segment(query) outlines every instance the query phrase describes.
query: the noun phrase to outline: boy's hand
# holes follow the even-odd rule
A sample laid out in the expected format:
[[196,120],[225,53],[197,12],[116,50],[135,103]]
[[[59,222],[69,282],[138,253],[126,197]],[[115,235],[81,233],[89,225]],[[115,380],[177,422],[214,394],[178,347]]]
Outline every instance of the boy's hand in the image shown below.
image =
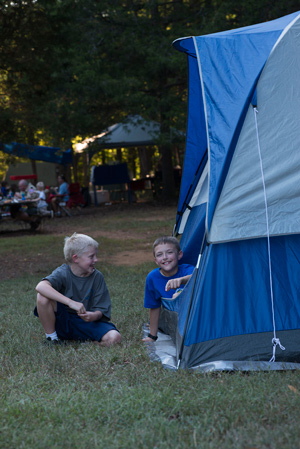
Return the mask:
[[177,279],[172,279],[168,281],[165,287],[165,291],[169,291],[171,289],[175,289],[179,288],[182,282],[181,278],[175,278]]
[[90,322],[94,321],[93,316],[93,312],[88,312],[88,311],[84,313],[78,313],[78,316],[83,320],[86,322]]
[[172,297],[172,299],[174,299],[178,296],[180,295],[181,291],[177,291],[179,292],[175,292]]
[[83,304],[76,301],[73,301],[68,304],[70,308],[76,311],[78,315],[79,314],[85,314],[86,312],[86,310]]
[[78,313],[78,316],[86,322],[91,322],[96,321],[102,318],[102,313],[98,311],[99,312],[93,312],[87,311],[83,313]]

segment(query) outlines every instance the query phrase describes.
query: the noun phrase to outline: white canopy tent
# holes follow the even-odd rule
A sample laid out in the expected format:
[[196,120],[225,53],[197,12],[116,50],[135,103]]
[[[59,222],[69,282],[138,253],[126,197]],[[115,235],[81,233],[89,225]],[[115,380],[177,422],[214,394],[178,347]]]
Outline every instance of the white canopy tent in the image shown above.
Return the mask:
[[95,144],[93,152],[102,149],[106,149],[123,148],[156,145],[160,132],[160,126],[158,122],[144,120],[141,116],[137,115],[133,116],[129,116],[122,122],[114,124],[103,131],[98,135],[90,137],[75,145],[75,153],[81,153],[87,150],[90,145]]

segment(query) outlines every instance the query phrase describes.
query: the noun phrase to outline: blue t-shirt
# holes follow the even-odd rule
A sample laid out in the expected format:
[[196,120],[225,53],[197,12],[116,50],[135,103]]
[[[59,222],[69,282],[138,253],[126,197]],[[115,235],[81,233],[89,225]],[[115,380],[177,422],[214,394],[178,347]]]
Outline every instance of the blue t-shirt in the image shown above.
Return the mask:
[[62,200],[66,202],[69,200],[69,192],[68,187],[69,187],[67,183],[65,182],[60,185],[58,193],[60,194],[58,195],[63,195],[63,196]]
[[167,292],[165,290],[166,285],[169,280],[174,279],[188,275],[193,274],[194,266],[186,264],[178,265],[178,270],[176,274],[172,276],[168,277],[161,274],[159,268],[152,270],[148,275],[146,279],[144,303],[144,307],[152,309],[161,307],[161,297],[171,298],[176,291],[172,289]]

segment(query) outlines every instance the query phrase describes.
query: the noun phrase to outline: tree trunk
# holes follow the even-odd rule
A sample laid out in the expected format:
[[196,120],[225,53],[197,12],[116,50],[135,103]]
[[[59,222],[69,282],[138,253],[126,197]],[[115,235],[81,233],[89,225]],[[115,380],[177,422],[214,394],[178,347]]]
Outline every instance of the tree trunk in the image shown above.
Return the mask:
[[[31,160],[32,172],[33,174],[37,175],[37,169],[36,162],[35,160]],[[32,183],[35,185],[37,181],[35,179],[31,181],[33,182]]]
[[73,148],[72,150],[72,153],[73,167],[74,182],[77,182],[78,176],[78,160],[79,154],[74,152]]
[[89,167],[90,163],[89,162],[90,158],[89,157],[89,153],[87,152],[88,153],[83,153],[83,169],[84,173],[83,180],[83,186],[85,187],[89,187]]
[[132,178],[136,178],[137,171],[136,168],[136,160],[135,162],[136,156],[136,149],[134,148],[133,147],[129,153],[128,162],[129,167],[129,171],[132,176]]
[[176,196],[173,165],[172,158],[172,145],[167,143],[161,146],[160,150],[162,157],[162,198],[165,200],[175,200]]
[[104,148],[102,151],[101,149],[101,153],[102,165],[105,165],[106,163],[106,152]]
[[117,150],[117,162],[122,163],[122,149],[120,148],[118,149]]
[[153,152],[150,148],[144,147],[139,147],[138,150],[139,157],[140,163],[140,178],[144,178],[149,174],[152,169],[152,162],[151,157]]
[[172,156],[172,144],[170,140],[170,130],[164,108],[162,106],[161,111],[161,135],[162,143],[160,146],[160,153],[162,157],[162,196],[163,200],[174,200],[176,197],[174,174]]

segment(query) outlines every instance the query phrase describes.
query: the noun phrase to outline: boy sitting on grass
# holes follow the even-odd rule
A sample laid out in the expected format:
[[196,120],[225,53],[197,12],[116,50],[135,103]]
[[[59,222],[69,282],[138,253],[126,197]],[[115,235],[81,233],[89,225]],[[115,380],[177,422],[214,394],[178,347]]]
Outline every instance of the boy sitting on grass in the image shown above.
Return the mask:
[[37,306],[34,312],[39,318],[46,334],[46,338],[49,344],[58,344],[63,340],[93,341],[103,346],[109,346],[121,342],[121,336],[114,324],[110,322],[111,308],[111,302],[108,290],[102,273],[96,269],[98,243],[88,235],[74,233],[71,237],[65,237],[64,255],[68,264],[64,264],[56,269],[36,286],[37,296]]
[[153,249],[154,259],[159,268],[152,270],[148,275],[146,279],[144,303],[144,308],[149,308],[150,324],[150,331],[147,337],[142,340],[145,342],[152,342],[157,340],[158,325],[160,312],[161,302],[162,297],[170,298],[174,297],[174,289],[178,288],[182,285],[187,283],[194,269],[193,265],[183,264],[178,266],[178,261],[182,258],[183,254],[178,241],[175,237],[165,236],[157,239],[153,245]]

